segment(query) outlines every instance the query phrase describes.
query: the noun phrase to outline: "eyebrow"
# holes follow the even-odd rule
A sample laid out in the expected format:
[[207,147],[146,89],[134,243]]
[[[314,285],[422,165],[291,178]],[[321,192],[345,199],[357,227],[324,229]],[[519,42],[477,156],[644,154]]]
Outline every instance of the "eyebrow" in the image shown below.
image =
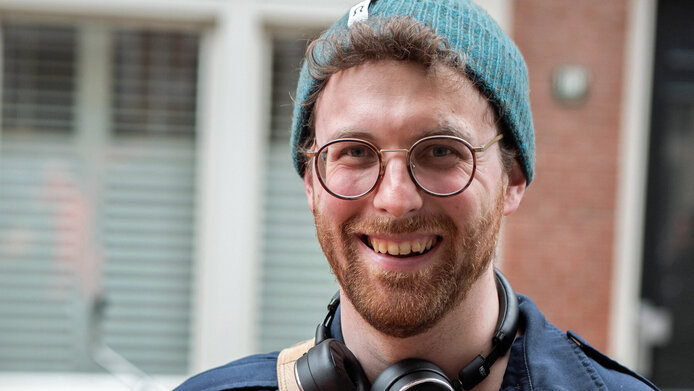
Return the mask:
[[347,138],[352,138],[363,139],[369,141],[373,141],[373,136],[368,132],[358,130],[350,129],[344,129],[346,130],[341,130],[337,132],[332,136],[331,140]]
[[468,141],[472,140],[471,139],[471,132],[466,128],[461,128],[453,126],[447,124],[443,124],[435,128],[425,132],[420,136],[425,137],[439,135],[445,135],[458,137]]
[[[443,124],[426,131],[418,135],[418,139],[419,139],[431,136],[442,135],[454,136],[469,141],[471,140],[471,132],[466,128],[461,128],[447,124]],[[346,129],[336,132],[331,139],[332,140],[346,138],[353,138],[362,139],[373,142],[374,138],[372,134],[366,131],[351,129]]]

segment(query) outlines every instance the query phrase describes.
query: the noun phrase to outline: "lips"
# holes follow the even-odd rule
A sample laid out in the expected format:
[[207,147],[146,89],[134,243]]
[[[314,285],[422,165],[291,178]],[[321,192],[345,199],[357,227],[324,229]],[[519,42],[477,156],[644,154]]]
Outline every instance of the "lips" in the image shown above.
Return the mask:
[[363,240],[375,253],[388,254],[394,256],[414,256],[424,254],[433,248],[438,243],[439,238],[436,236],[425,237],[407,240],[400,240],[380,238],[365,236]]

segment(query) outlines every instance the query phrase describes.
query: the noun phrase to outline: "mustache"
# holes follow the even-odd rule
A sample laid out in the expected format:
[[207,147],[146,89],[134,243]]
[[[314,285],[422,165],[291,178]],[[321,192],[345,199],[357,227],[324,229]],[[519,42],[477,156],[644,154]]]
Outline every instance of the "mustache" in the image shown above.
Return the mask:
[[442,215],[429,216],[415,215],[408,217],[399,219],[395,219],[383,216],[379,216],[368,218],[359,218],[355,216],[344,222],[342,229],[344,235],[353,235],[366,233],[371,234],[400,234],[423,233],[444,233],[456,232],[457,228],[450,216]]

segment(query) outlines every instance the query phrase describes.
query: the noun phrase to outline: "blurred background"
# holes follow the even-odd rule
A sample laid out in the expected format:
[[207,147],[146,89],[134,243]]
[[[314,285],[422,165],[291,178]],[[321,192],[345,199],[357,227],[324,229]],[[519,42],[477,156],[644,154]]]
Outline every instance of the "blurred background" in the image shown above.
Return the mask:
[[[252,353],[278,350],[311,336],[337,286],[318,246],[300,178],[291,166],[288,142],[293,92],[306,43],[358,1],[354,0],[98,0],[0,0],[0,343],[0,390],[170,389],[191,374]],[[694,390],[690,356],[694,347],[694,141],[694,3],[684,0],[477,0],[516,41],[528,63],[537,142],[537,175],[519,210],[503,227],[500,266],[518,292],[531,296],[551,321],[564,329],[575,330],[600,349],[650,377],[664,390]]]

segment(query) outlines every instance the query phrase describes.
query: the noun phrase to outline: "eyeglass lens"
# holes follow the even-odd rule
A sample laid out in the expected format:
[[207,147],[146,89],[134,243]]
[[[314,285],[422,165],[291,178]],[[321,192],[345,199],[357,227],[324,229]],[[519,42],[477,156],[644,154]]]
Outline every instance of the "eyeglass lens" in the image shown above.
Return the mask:
[[[412,175],[418,185],[426,191],[439,195],[449,195],[461,191],[469,182],[474,172],[474,159],[472,149],[461,140],[453,138],[429,138],[418,141],[412,148],[409,155],[410,159],[409,164]],[[326,145],[319,150],[316,165],[322,183],[331,192],[341,197],[356,198],[370,191],[378,183],[381,166],[379,151],[366,142],[355,140],[340,140]]]

